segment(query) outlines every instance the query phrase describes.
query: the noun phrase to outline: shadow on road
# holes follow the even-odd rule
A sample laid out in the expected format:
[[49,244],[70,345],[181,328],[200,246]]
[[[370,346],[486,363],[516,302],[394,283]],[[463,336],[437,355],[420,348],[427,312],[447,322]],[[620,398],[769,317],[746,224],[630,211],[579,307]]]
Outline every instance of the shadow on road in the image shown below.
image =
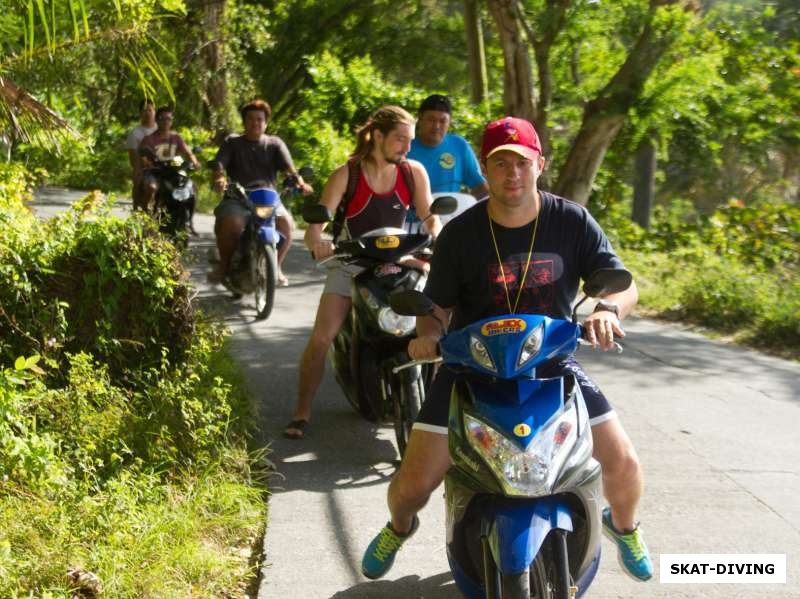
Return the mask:
[[[380,597],[382,599],[410,599],[414,597],[428,599],[451,598],[460,596],[449,571],[423,579],[413,575],[408,576],[392,581],[371,581],[359,584],[351,588],[332,595],[332,599],[352,599]],[[416,593],[408,594],[411,588],[417,589]]]

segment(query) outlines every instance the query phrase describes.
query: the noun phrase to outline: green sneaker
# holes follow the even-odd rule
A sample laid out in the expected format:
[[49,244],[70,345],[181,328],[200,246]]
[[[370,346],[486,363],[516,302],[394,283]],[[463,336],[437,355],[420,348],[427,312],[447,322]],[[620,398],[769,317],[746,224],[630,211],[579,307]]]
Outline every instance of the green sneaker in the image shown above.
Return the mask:
[[617,543],[619,559],[624,571],[636,580],[643,581],[649,580],[653,575],[653,566],[638,523],[635,529],[628,533],[622,533],[615,529],[612,523],[610,508],[604,508],[602,515],[604,533]]
[[411,530],[407,533],[402,535],[395,532],[389,522],[372,541],[365,552],[362,561],[362,572],[367,578],[374,579],[380,578],[386,574],[393,564],[397,552],[404,542],[414,534],[419,526],[419,519],[414,515]]

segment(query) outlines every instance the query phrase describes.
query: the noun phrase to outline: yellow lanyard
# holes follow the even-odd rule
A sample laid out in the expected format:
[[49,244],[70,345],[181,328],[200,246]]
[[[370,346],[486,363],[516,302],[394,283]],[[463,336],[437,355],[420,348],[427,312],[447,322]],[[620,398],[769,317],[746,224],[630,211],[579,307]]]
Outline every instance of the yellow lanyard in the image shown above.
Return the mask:
[[491,217],[488,212],[487,206],[487,214],[489,221],[489,227],[500,270],[502,274],[502,279],[510,315],[515,314],[522,292],[529,268],[532,256],[532,251],[534,246],[538,224],[539,216],[538,214],[534,224],[532,237],[526,262],[522,278],[518,290],[514,305],[512,309],[503,263],[501,258],[496,240]]

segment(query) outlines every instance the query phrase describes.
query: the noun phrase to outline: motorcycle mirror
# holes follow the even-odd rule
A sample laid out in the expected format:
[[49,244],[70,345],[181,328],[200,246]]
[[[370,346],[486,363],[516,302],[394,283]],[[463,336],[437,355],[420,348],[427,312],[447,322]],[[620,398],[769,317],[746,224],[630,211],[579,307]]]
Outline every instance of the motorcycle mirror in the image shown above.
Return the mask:
[[398,314],[408,316],[426,316],[432,314],[434,310],[434,304],[429,298],[419,291],[413,290],[405,290],[394,293],[389,296],[389,303],[392,310]]
[[299,169],[298,174],[305,180],[309,179],[313,177],[314,171],[312,167],[308,166],[305,166]]
[[601,297],[628,289],[632,282],[632,276],[630,272],[624,269],[605,268],[594,271],[587,279],[584,284],[583,289],[584,297],[574,305],[572,313],[572,321],[577,323],[577,316],[578,308],[590,297]]
[[432,214],[441,215],[446,215],[451,214],[457,210],[458,206],[458,201],[455,197],[449,196],[440,196],[435,199],[432,204],[430,209]]
[[196,155],[202,153],[203,149],[201,146],[194,146],[192,149],[192,153]]
[[330,222],[332,219],[329,208],[321,204],[309,204],[302,207],[302,216],[307,223],[316,224],[320,224]]
[[628,271],[624,269],[604,268],[594,271],[588,278],[583,287],[583,291],[587,296],[594,297],[599,297],[623,291],[630,287],[632,280],[632,274]]

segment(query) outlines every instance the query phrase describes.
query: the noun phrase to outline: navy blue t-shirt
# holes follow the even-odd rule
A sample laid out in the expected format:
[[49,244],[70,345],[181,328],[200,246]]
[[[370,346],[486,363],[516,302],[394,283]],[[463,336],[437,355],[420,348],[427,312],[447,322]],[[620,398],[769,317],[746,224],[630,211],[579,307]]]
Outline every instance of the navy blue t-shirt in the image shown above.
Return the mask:
[[[451,331],[481,319],[509,312],[503,278],[507,286],[510,303],[514,306],[525,269],[535,220],[520,228],[507,228],[493,222],[493,227],[502,264],[498,262],[490,231],[486,202],[480,202],[447,224],[437,239],[429,276],[424,293],[441,308],[454,309]],[[603,231],[586,209],[575,203],[540,190],[541,206],[533,253],[516,312],[542,314],[555,318],[568,319],[582,280],[599,268],[624,268]]]

